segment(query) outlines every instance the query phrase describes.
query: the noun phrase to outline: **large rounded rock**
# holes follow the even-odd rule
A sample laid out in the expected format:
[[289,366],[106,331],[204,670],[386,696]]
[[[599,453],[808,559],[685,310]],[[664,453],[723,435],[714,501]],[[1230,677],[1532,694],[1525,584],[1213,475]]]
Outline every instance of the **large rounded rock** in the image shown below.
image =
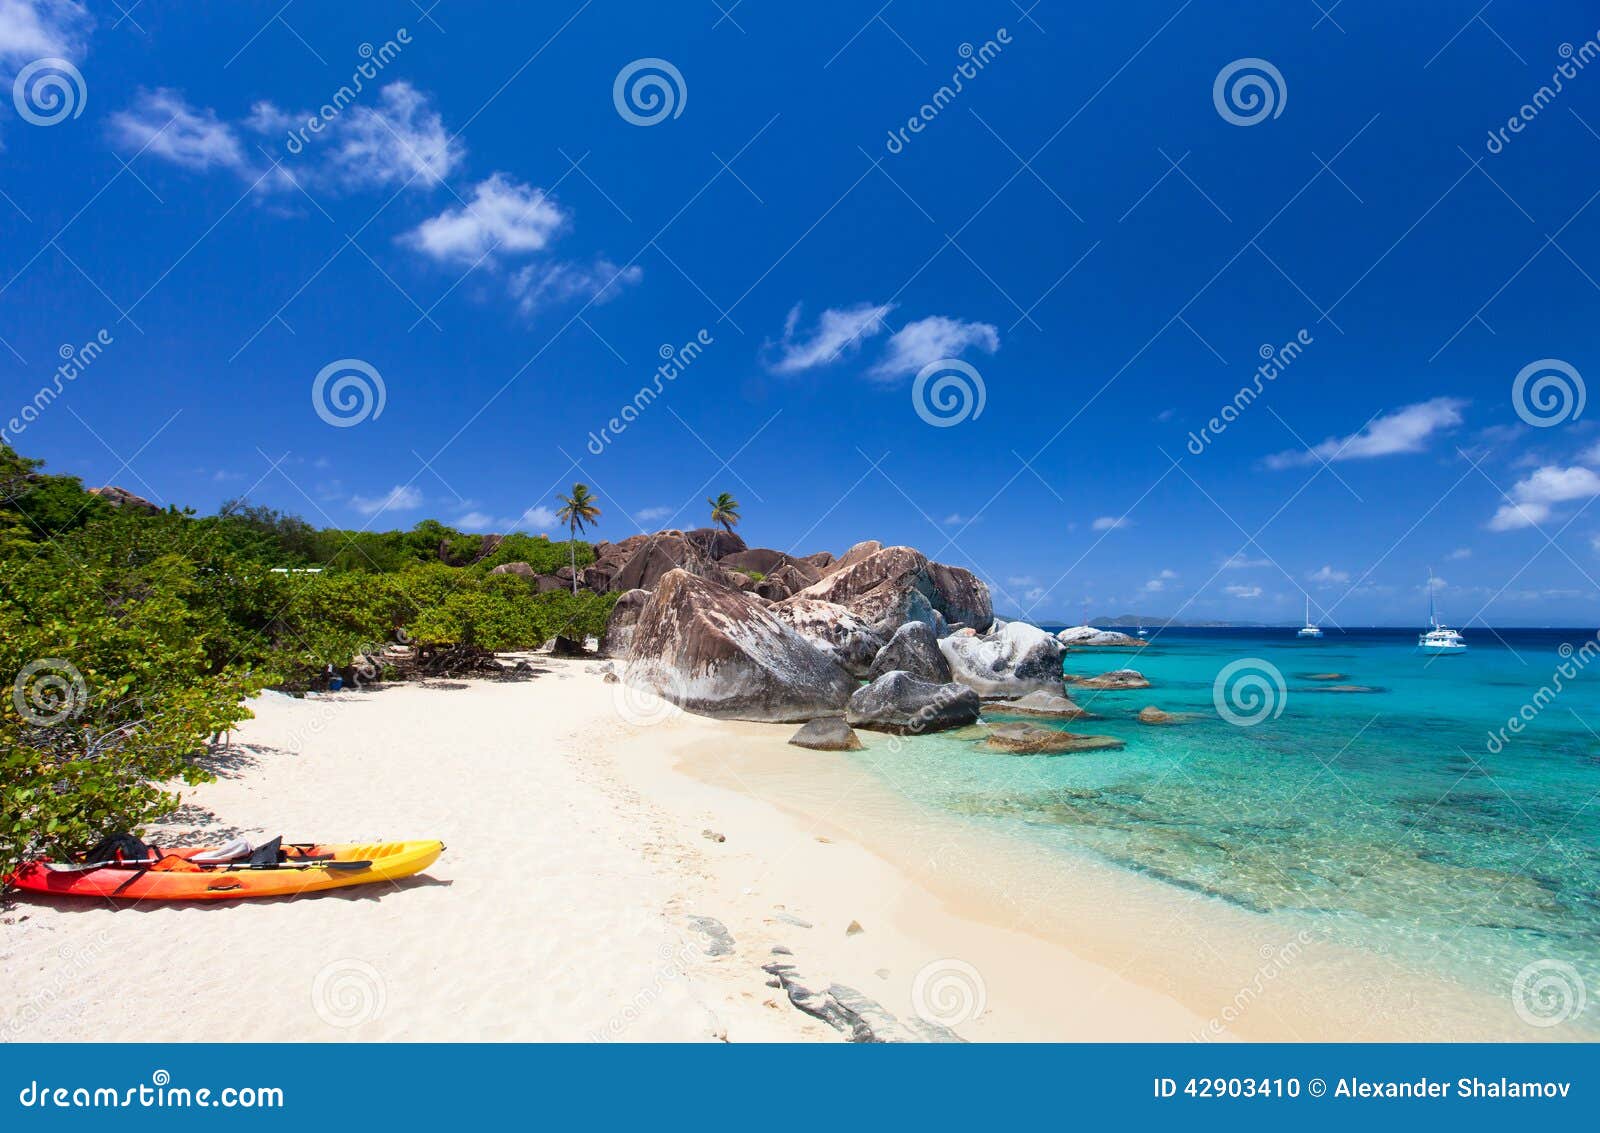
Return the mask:
[[700,528],[681,533],[692,544],[708,559],[718,559],[747,549],[744,540],[737,534],[717,528]]
[[838,713],[856,686],[850,675],[827,653],[813,644],[754,597],[677,569],[664,574],[638,616],[624,678],[630,686],[646,689],[690,711],[710,716],[772,722],[797,721]]
[[783,552],[766,548],[751,548],[719,556],[719,565],[732,570],[747,571],[755,571],[764,575],[774,571],[788,560],[788,556]]
[[640,588],[653,589],[664,575],[673,569],[683,569],[696,574],[706,574],[710,568],[710,560],[696,542],[682,532],[663,532],[644,538],[610,579],[610,589],[623,590]]
[[1060,692],[1062,685],[1061,661],[1066,649],[1049,633],[1024,622],[1008,622],[996,631],[986,635],[953,634],[939,640],[939,648],[949,662],[955,680],[972,688],[984,697],[1015,698],[1037,690]]
[[1057,637],[1063,644],[1072,647],[1099,647],[1140,648],[1145,646],[1147,642],[1132,635],[1087,625],[1081,625],[1066,628],[1058,632]]
[[635,589],[626,592],[620,596],[609,615],[601,638],[600,651],[608,656],[626,658],[629,653],[634,633],[640,614],[650,598],[650,592],[642,589]]
[[808,721],[787,742],[793,745],[821,751],[846,751],[861,750],[864,746],[855,732],[844,719],[837,717],[819,717]]
[[[852,676],[866,677],[876,655],[883,648],[884,640],[869,624],[845,608],[813,599],[794,596],[771,607],[772,613],[813,644],[827,653]],[[767,596],[758,583],[756,592]]]
[[489,573],[493,575],[513,574],[531,578],[537,574],[529,563],[520,561],[500,564],[491,569]]
[[990,629],[994,620],[992,601],[988,587],[969,570],[936,562],[929,563],[935,590],[933,601],[934,608],[948,622],[972,626],[980,632]]
[[872,661],[867,673],[868,679],[874,679],[886,673],[897,670],[908,672],[919,679],[941,684],[948,683],[953,679],[949,663],[940,650],[934,630],[923,622],[908,622],[897,629]]
[[967,571],[932,563],[914,548],[900,546],[870,550],[873,544],[858,544],[818,582],[800,591],[800,596],[819,599],[847,607],[887,636],[907,621],[921,621],[936,629],[942,624],[935,614],[945,614],[944,620],[972,625],[981,632],[994,621],[987,588]]
[[850,696],[845,719],[850,725],[899,734],[924,734],[965,726],[977,721],[980,710],[980,699],[972,690],[955,683],[938,684],[920,680],[903,671],[893,671],[882,675]]

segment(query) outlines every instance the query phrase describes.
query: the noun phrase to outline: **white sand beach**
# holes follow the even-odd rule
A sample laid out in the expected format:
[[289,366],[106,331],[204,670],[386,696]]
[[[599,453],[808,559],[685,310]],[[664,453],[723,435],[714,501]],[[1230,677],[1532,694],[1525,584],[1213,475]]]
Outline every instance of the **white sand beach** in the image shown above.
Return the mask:
[[1268,948],[1206,903],[1121,871],[1083,869],[1049,895],[994,884],[989,900],[974,900],[971,874],[1004,877],[1004,857],[904,809],[896,795],[843,756],[788,747],[792,726],[724,723],[684,714],[603,678],[594,662],[539,659],[532,680],[403,683],[308,699],[265,694],[219,764],[219,780],[190,790],[176,822],[151,836],[319,839],[442,838],[448,849],[422,877],[291,899],[190,906],[17,899],[0,918],[0,1036],[9,1041],[86,1040],[117,1034],[158,1041],[277,1040],[844,1041],[845,1034],[797,1008],[762,969],[780,946],[806,986],[853,1001],[888,1034],[928,1038],[923,1017],[970,1041],[1395,1037],[1383,1021],[1407,1010],[1329,994],[1313,946],[1292,949],[1297,978],[1262,988]]

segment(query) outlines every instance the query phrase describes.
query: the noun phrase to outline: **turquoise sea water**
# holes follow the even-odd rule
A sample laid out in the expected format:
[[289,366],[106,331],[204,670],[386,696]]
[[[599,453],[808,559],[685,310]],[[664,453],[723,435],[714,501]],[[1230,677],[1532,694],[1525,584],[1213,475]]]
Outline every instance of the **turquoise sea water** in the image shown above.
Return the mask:
[[[1263,915],[1316,926],[1340,942],[1398,957],[1501,996],[1529,963],[1568,963],[1600,1000],[1600,653],[1583,654],[1593,630],[1469,630],[1467,653],[1433,658],[1416,651],[1416,630],[1329,630],[1323,640],[1299,641],[1292,630],[1172,630],[1154,632],[1145,650],[1080,650],[1067,654],[1065,671],[1084,675],[1133,666],[1153,682],[1150,690],[1072,694],[1100,718],[1056,726],[1123,739],[1124,750],[1048,757],[998,756],[955,734],[925,737],[873,756],[874,769],[926,805],[955,812],[994,831],[1109,862]],[[1134,719],[1146,704],[1193,716],[1182,725],[1150,726]],[[1600,1029],[1600,1012],[1593,1003],[1575,1024]],[[1509,717],[1532,715],[1520,735],[1505,728]],[[1233,714],[1254,724],[1229,722],[1218,710],[1218,695]],[[1218,694],[1218,675],[1241,662]]]

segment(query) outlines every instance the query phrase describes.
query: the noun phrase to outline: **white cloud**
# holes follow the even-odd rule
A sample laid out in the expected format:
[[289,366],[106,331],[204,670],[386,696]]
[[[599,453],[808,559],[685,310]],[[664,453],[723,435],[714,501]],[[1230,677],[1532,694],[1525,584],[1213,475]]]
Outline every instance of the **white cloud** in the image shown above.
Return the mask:
[[793,374],[831,363],[843,355],[855,352],[865,340],[885,330],[883,319],[894,309],[892,304],[861,303],[845,308],[830,308],[823,311],[809,337],[797,339],[796,334],[802,306],[797,303],[787,315],[782,340],[776,344],[780,354],[770,368],[779,374]]
[[1447,585],[1446,581],[1442,577],[1432,576],[1425,586],[1425,589],[1430,588],[1435,591],[1441,591],[1445,589]]
[[1538,469],[1531,475],[1515,484],[1510,493],[1510,502],[1502,505],[1488,523],[1489,530],[1501,532],[1519,529],[1541,523],[1549,519],[1556,504],[1600,495],[1600,476],[1586,467],[1574,466],[1563,468],[1549,464]]
[[1035,587],[1030,589],[1025,593],[1024,597],[1031,601],[1037,601],[1045,597],[1048,592],[1045,588]]
[[243,172],[246,165],[246,152],[233,128],[219,119],[213,109],[192,107],[180,92],[167,88],[139,91],[131,107],[110,115],[110,126],[114,144],[131,153],[142,151],[191,170],[202,171],[217,167]]
[[520,517],[508,524],[508,528],[544,530],[555,527],[559,524],[559,519],[553,510],[546,506],[539,505],[526,509]]
[[1155,593],[1164,591],[1168,582],[1175,580],[1179,577],[1177,573],[1170,569],[1163,569],[1157,576],[1147,580],[1142,589],[1146,592]]
[[1260,598],[1263,592],[1260,586],[1231,585],[1224,588],[1226,593],[1236,598],[1248,600],[1252,600]]
[[1456,427],[1462,423],[1461,410],[1466,403],[1458,398],[1441,397],[1403,407],[1377,417],[1359,432],[1343,438],[1330,438],[1308,450],[1289,450],[1266,457],[1267,467],[1278,469],[1326,461],[1330,462],[1370,458],[1423,451],[1432,435],[1441,430]]
[[481,533],[491,531],[495,526],[492,516],[485,513],[474,511],[463,515],[456,520],[454,526],[459,530],[466,532]]
[[339,180],[354,187],[382,187],[406,185],[427,189],[449,177],[465,158],[465,147],[448,133],[429,96],[402,80],[383,87],[376,107],[356,105],[330,129],[330,148],[326,158],[331,174]]
[[421,491],[408,485],[396,485],[383,496],[373,497],[354,496],[350,501],[350,505],[361,514],[371,516],[387,511],[399,511],[414,510],[422,505],[422,496]]
[[1232,556],[1222,564],[1221,569],[1238,569],[1265,568],[1273,565],[1270,559],[1264,558],[1250,559],[1241,552]]
[[642,509],[635,513],[635,519],[641,522],[648,522],[666,518],[674,514],[674,509],[667,506],[656,506]]
[[1327,585],[1343,584],[1349,582],[1350,574],[1346,571],[1334,569],[1329,565],[1324,565],[1319,569],[1307,575],[1308,580],[1318,584]]
[[1037,580],[1032,576],[1013,576],[1006,579],[1007,585],[1017,587],[1031,586],[1035,584]]
[[634,264],[620,267],[601,257],[591,265],[557,262],[526,265],[511,276],[508,283],[512,295],[517,299],[519,308],[525,314],[531,314],[547,304],[578,298],[598,304],[608,302],[619,294],[622,287],[637,283],[643,276],[642,268]]
[[957,526],[968,525],[979,521],[981,517],[964,515],[958,512],[953,512],[946,516],[942,522],[948,526]]
[[1108,516],[1103,516],[1095,519],[1091,526],[1094,531],[1104,531],[1125,528],[1133,525],[1133,521],[1125,516],[1118,517]]
[[449,208],[421,224],[404,238],[419,250],[436,260],[471,264],[496,253],[525,254],[542,251],[570,219],[569,214],[537,188],[517,182],[503,173],[496,173],[474,187],[470,203]]
[[997,328],[991,324],[958,320],[942,316],[933,316],[907,324],[889,338],[886,356],[869,371],[872,377],[890,380],[915,373],[928,363],[940,359],[957,357],[967,348],[975,346],[991,354],[998,350],[1000,345]]
[[84,6],[71,0],[0,0],[0,61],[8,70],[42,57],[81,58],[84,53],[88,34],[96,22]]
[[1451,551],[1446,557],[1447,560],[1453,561],[1469,559],[1472,555],[1472,551],[1468,548],[1462,547]]

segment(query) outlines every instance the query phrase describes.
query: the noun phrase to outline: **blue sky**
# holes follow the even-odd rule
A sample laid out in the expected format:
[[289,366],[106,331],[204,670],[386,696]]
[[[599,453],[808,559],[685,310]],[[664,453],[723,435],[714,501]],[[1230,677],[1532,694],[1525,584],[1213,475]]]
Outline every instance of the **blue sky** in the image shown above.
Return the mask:
[[[549,530],[555,492],[581,478],[603,497],[602,537],[704,523],[705,496],[727,489],[743,500],[748,541],[808,553],[876,537],[974,568],[995,587],[998,607],[1050,622],[1079,611],[1292,621],[1307,593],[1328,622],[1417,623],[1431,564],[1448,618],[1503,624],[1582,624],[1600,619],[1600,408],[1578,409],[1584,375],[1600,374],[1600,61],[1586,67],[1600,23],[1582,4],[1428,3],[1400,18],[1369,2],[1239,6],[1167,0],[1109,5],[894,2],[869,21],[871,5],[719,3],[408,4],[180,6],[0,0],[0,303],[1,425],[52,383],[63,350],[110,342],[9,440],[58,469],[206,511],[237,494],[338,526],[406,527],[427,515],[480,530]],[[1261,357],[1293,344],[1291,361],[1255,391]],[[644,387],[653,392],[622,432],[607,427]],[[655,368],[691,342],[693,359],[668,381]],[[1230,402],[1244,406],[1220,432],[1206,426]],[[962,421],[935,427],[935,395]],[[1533,103],[1563,62],[1572,76]]]

